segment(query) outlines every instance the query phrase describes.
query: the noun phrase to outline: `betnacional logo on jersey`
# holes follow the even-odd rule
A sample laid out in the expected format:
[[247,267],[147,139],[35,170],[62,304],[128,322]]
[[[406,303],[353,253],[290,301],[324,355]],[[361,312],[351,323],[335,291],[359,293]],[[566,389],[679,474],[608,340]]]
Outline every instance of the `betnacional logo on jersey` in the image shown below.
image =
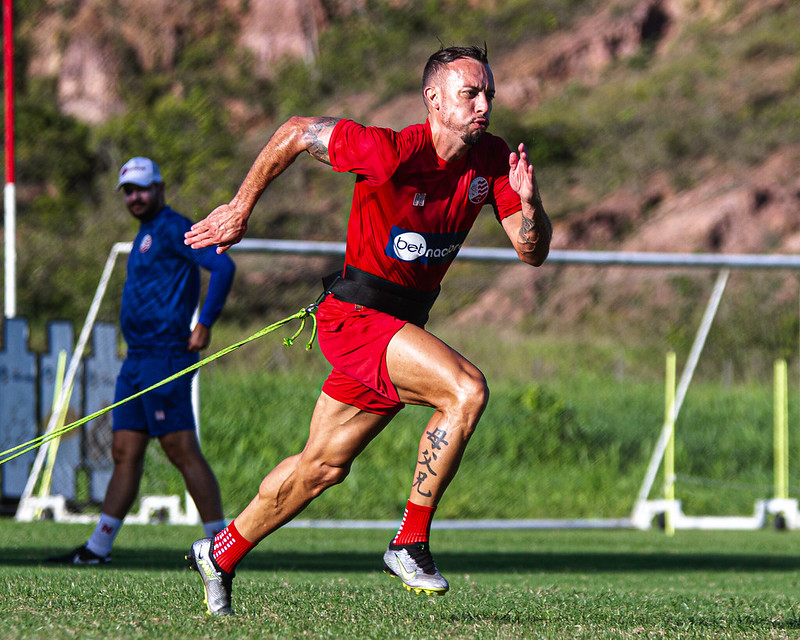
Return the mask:
[[477,176],[479,177],[474,178],[470,184],[468,194],[469,201],[474,204],[480,204],[484,202],[489,193],[489,184],[485,177]]
[[402,261],[409,262],[413,262],[424,256],[427,251],[427,243],[425,237],[418,233],[404,231],[394,238],[391,246],[395,257]]
[[139,253],[145,253],[150,249],[152,245],[152,237],[150,234],[146,234],[143,238],[139,247]]
[[414,262],[427,265],[437,265],[446,263],[455,258],[467,235],[467,231],[455,233],[421,233],[402,229],[395,226],[391,230],[390,237],[385,250],[386,256],[405,262]]

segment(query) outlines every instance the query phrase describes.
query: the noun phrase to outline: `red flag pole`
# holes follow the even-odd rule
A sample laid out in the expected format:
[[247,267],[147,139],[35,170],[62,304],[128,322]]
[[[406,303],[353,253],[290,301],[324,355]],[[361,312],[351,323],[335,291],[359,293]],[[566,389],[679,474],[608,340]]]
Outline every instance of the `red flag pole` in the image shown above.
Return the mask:
[[5,318],[12,318],[16,316],[16,219],[14,141],[14,98],[12,0],[3,0],[4,71],[5,145],[4,229],[4,253],[5,277],[4,302]]

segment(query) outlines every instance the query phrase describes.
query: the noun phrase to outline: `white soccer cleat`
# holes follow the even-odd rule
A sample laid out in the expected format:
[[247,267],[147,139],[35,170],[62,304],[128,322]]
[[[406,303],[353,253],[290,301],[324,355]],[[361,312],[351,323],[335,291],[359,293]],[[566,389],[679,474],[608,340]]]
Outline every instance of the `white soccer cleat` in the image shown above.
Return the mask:
[[384,555],[384,571],[390,575],[400,577],[406,589],[418,593],[424,593],[428,595],[442,595],[449,590],[449,583],[439,572],[432,557],[428,542],[421,542],[409,545],[389,545]]
[[234,574],[227,573],[217,566],[212,557],[213,538],[209,537],[198,540],[193,543],[186,557],[189,563],[189,568],[198,572],[203,582],[205,593],[205,602],[209,614],[219,616],[232,615],[231,601],[232,581]]

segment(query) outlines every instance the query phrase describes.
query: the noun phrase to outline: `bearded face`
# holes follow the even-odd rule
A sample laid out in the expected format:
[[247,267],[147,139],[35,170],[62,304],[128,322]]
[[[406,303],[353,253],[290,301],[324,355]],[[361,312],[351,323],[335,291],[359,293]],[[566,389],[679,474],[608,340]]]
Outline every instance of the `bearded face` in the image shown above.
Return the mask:
[[154,183],[146,187],[130,184],[124,184],[122,187],[125,203],[131,214],[141,222],[146,222],[153,219],[164,206],[164,199],[163,184],[159,183]]
[[437,89],[439,99],[437,116],[442,126],[460,138],[463,143],[470,146],[477,144],[489,125],[493,99],[495,93],[493,76],[489,67],[473,59],[466,58],[456,60],[448,65],[446,70],[440,74]]

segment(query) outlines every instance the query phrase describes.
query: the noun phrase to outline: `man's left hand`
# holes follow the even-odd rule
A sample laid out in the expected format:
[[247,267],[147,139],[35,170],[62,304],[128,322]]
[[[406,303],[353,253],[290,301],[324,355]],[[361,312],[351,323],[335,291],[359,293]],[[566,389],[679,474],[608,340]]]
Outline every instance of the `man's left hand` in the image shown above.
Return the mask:
[[197,352],[207,347],[210,341],[210,328],[204,325],[197,323],[192,332],[188,341],[187,350],[191,352]]
[[518,154],[513,152],[510,154],[509,161],[510,170],[509,175],[510,186],[520,197],[522,201],[532,205],[536,205],[541,203],[537,182],[535,177],[533,165],[530,162],[526,146],[521,142],[518,147]]

